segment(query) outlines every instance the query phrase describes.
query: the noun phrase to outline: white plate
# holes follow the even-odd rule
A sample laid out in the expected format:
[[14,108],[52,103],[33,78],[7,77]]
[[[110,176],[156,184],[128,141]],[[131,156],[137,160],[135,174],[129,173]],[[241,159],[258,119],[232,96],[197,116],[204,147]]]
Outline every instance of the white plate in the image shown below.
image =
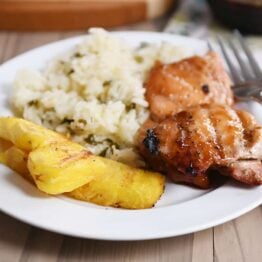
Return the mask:
[[[103,207],[63,197],[53,197],[45,195],[7,168],[0,164],[0,210],[20,220],[32,225],[45,229],[73,236],[88,238],[110,240],[137,240],[170,237],[193,232],[217,225],[237,217],[262,203],[262,187],[247,187],[231,181],[224,185],[213,190],[201,190],[182,185],[167,183],[165,192],[161,199],[154,208],[146,210],[125,210]],[[8,104],[8,98],[10,94],[15,73],[18,69],[26,67],[39,69],[44,68],[47,62],[56,55],[71,48],[80,41],[83,37],[76,37],[40,47],[17,57],[3,64],[0,69],[0,115],[4,116],[11,114]],[[135,45],[145,41],[152,42],[168,41],[178,45],[186,46],[198,53],[206,52],[206,44],[198,40],[166,34],[142,32],[122,32],[116,34],[127,40],[130,44]],[[259,105],[250,104],[245,106],[257,116],[261,122],[262,111]]]

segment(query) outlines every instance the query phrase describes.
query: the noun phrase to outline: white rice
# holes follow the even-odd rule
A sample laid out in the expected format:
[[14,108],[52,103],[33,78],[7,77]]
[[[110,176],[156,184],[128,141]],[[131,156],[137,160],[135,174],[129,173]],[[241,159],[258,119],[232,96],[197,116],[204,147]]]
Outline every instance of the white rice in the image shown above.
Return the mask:
[[12,103],[17,113],[24,118],[71,137],[75,141],[83,145],[94,154],[100,155],[135,166],[142,166],[143,164],[136,150],[135,137],[139,128],[148,117],[148,104],[144,97],[145,91],[143,85],[149,71],[157,60],[166,63],[179,60],[187,55],[187,50],[172,45],[168,43],[142,45],[136,48],[130,46],[121,39],[101,29],[93,28],[86,39],[75,48],[73,52],[69,52],[53,60],[44,72],[26,69],[19,71],[16,76],[12,98]]

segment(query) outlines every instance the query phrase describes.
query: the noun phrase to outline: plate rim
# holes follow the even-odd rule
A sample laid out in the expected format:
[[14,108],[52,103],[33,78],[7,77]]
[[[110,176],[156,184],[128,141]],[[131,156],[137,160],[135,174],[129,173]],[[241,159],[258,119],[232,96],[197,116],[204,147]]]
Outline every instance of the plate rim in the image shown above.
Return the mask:
[[[245,213],[262,204],[262,185],[255,190],[258,191],[258,196],[260,195],[256,201],[252,201],[247,205],[226,216],[221,217],[204,224],[200,226],[196,225],[191,227],[186,230],[177,230],[170,228],[169,232],[163,232],[158,233],[148,232],[147,235],[137,237],[133,235],[134,236],[109,235],[89,234],[81,232],[76,233],[71,230],[57,228],[57,226],[53,224],[43,224],[43,222],[40,222],[33,219],[27,219],[21,214],[17,215],[14,210],[3,207],[3,205],[0,198],[0,209],[2,212],[23,222],[40,228],[65,235],[92,239],[121,241],[140,240],[144,240],[165,238],[187,234],[195,232],[218,225],[233,219]],[[63,44],[80,41],[87,35],[80,35],[56,41],[34,48],[16,56],[5,62],[0,66],[0,74],[7,68],[20,59],[26,56],[35,52],[41,52],[41,49],[45,49],[50,47],[50,46]],[[173,38],[173,42],[175,39],[179,39],[182,41],[190,40],[192,42],[197,42],[202,45],[206,45],[205,41],[189,37],[165,33],[142,31],[114,31],[116,32],[111,32],[112,34],[125,37],[132,35],[133,37],[137,35],[144,35],[153,36],[157,38],[161,37],[167,39]],[[153,213],[157,212],[158,208],[154,209],[135,211],[132,210],[128,212],[134,214],[136,212]],[[169,205],[168,207],[161,207],[161,209],[170,209]],[[238,189],[242,192],[243,188]],[[154,210],[156,211],[150,212],[150,211]]]

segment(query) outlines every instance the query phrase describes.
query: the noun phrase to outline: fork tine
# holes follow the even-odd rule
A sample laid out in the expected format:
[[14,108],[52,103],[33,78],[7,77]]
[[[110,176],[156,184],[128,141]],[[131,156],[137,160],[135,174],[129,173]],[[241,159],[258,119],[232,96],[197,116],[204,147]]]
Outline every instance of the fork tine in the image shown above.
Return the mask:
[[262,79],[262,74],[261,70],[252,53],[246,43],[244,39],[238,30],[235,30],[234,33],[237,38],[239,41],[243,49],[244,50],[247,57],[253,70],[255,75],[260,79]]
[[211,44],[210,39],[209,41],[208,39],[207,44],[209,51],[214,51],[214,50]]
[[249,81],[254,79],[254,77],[252,73],[251,75],[249,68],[247,67],[245,62],[240,55],[236,47],[230,39],[228,37],[227,41],[229,46],[232,50],[240,66],[244,80]]
[[242,80],[230,59],[223,43],[220,38],[221,37],[216,36],[218,43],[220,47],[224,57],[229,68],[231,73],[231,75],[235,84],[241,83],[242,81]]
[[238,98],[246,100],[250,100],[252,98],[257,101],[261,103],[262,103],[262,90],[259,88],[253,88],[249,89],[243,88],[239,88],[234,91],[234,93]]

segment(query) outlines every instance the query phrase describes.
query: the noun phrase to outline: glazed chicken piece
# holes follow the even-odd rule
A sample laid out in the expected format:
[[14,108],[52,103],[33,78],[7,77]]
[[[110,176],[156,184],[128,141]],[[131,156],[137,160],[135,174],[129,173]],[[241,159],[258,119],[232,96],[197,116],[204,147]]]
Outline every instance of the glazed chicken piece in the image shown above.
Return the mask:
[[202,188],[209,188],[212,184],[212,180],[215,172],[226,176],[230,176],[237,180],[246,184],[255,185],[262,184],[262,127],[258,125],[252,115],[246,112],[235,110],[227,106],[215,104],[195,106],[174,115],[159,123],[154,123],[149,119],[144,125],[140,132],[139,141],[141,153],[149,165],[154,169],[167,174],[174,182],[187,183]]
[[229,77],[223,67],[222,61],[217,53],[213,52],[208,52],[204,57],[194,56],[172,64],[165,64],[157,63],[151,71],[146,84],[146,98],[149,103],[151,115],[151,118],[156,121],[162,120],[167,117],[186,109],[187,107],[206,103],[216,103],[229,105],[233,105],[233,94],[231,88],[231,82]]

